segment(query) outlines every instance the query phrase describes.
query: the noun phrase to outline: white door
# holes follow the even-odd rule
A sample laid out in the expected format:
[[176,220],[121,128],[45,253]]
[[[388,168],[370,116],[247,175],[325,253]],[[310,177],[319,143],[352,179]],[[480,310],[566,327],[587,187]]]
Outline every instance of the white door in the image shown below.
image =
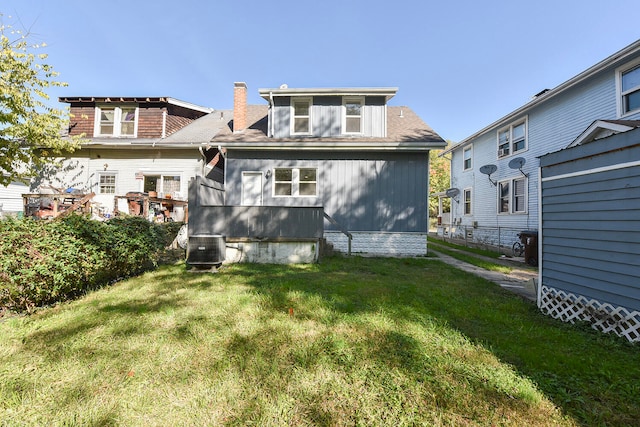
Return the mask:
[[262,172],[242,172],[242,205],[249,206],[260,206],[263,204],[262,183]]

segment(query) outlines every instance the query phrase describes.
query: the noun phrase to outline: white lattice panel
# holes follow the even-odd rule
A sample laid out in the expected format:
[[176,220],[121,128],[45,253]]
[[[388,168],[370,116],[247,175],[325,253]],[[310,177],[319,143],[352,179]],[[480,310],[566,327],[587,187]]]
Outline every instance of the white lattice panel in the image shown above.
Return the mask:
[[626,337],[629,341],[640,342],[640,311],[630,311],[625,308],[602,302],[552,288],[543,285],[541,290],[540,307],[542,312],[552,317],[566,322],[585,321],[591,323],[593,328],[606,333],[613,332],[620,336]]

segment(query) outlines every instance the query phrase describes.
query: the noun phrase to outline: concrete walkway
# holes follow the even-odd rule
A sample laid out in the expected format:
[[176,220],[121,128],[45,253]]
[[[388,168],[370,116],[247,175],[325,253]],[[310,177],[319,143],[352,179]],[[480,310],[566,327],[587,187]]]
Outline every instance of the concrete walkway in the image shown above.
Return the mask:
[[[464,253],[468,255],[486,259],[491,262],[509,266],[512,270],[509,274],[493,271],[486,270],[439,252],[436,244],[429,242],[429,251],[437,255],[440,260],[462,270],[479,276],[495,283],[503,288],[521,296],[529,301],[536,302],[536,292],[535,283],[537,283],[538,271],[524,265],[524,262],[508,260],[498,260],[484,257],[468,252]],[[447,250],[455,250],[448,247]]]

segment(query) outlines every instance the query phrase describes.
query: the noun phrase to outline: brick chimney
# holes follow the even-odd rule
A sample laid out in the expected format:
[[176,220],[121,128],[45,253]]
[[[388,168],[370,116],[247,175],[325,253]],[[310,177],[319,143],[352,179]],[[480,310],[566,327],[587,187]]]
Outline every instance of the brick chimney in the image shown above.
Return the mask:
[[243,82],[234,82],[234,98],[233,121],[233,132],[242,132],[247,126],[247,85]]

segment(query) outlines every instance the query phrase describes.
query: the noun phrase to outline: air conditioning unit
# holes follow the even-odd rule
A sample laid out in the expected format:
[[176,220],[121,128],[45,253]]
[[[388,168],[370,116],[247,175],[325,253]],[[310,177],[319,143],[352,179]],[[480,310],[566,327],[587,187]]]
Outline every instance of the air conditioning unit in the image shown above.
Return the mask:
[[499,149],[498,152],[498,157],[501,157],[506,155],[507,154],[508,154],[506,149]]
[[219,235],[193,235],[188,237],[187,250],[187,264],[195,266],[211,266],[220,265],[225,260],[226,246],[226,240],[225,236]]

